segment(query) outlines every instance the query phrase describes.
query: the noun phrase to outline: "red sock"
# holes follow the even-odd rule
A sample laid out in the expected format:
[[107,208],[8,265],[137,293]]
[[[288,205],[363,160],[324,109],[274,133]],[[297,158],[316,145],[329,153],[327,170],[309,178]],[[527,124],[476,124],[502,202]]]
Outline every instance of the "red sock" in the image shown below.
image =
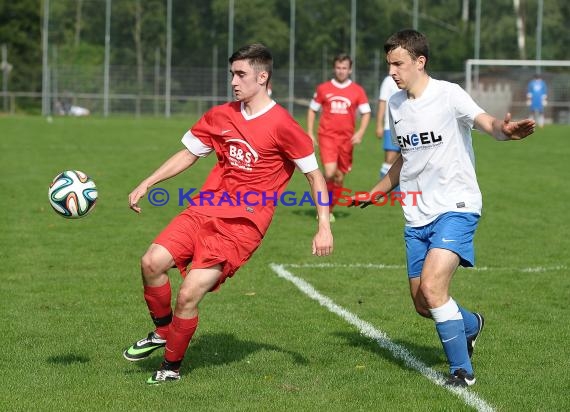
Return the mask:
[[179,362],[183,359],[192,337],[198,326],[198,316],[188,319],[178,317],[174,315],[168,332],[168,336],[165,351],[165,359],[169,362]]
[[335,197],[335,190],[336,186],[334,183],[334,181],[330,180],[331,181],[326,181],[327,190],[329,194],[329,212],[332,213],[333,207],[334,207],[336,198]]
[[332,213],[332,208],[338,200],[340,197],[342,192],[343,186],[335,184],[333,184],[333,195],[334,201],[330,208],[330,212]]
[[172,315],[171,302],[171,286],[169,280],[163,285],[158,287],[144,286],[144,297],[146,302],[152,319],[156,327],[155,332],[163,338],[167,337],[169,325],[171,322]]

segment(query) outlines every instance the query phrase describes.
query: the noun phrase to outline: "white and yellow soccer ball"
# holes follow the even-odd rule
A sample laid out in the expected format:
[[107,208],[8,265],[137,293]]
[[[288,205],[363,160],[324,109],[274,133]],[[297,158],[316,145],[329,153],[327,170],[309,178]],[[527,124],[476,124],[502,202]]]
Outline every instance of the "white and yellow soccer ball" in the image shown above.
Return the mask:
[[49,201],[53,209],[60,215],[64,217],[73,219],[82,217],[89,213],[96,204],[98,193],[95,183],[89,176],[82,172],[77,170],[67,170],[57,175],[53,180],[48,190]]

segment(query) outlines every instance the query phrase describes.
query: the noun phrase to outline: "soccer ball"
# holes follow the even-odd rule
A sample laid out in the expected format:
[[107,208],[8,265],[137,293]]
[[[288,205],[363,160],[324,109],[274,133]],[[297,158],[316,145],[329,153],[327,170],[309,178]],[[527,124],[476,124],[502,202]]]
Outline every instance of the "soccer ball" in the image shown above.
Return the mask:
[[48,194],[50,203],[52,207],[57,213],[66,218],[79,218],[85,216],[95,205],[99,193],[93,180],[83,172],[76,170],[67,170],[57,175],[53,180],[49,188]]

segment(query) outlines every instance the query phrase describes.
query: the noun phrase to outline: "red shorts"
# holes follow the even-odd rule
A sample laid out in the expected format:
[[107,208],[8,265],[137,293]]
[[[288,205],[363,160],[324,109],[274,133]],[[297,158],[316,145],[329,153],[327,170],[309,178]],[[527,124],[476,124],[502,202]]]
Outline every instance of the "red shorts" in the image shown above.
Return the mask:
[[251,256],[260,244],[263,238],[254,223],[244,218],[222,218],[206,216],[187,208],[172,220],[167,226],[156,238],[153,242],[166,248],[172,256],[178,269],[184,278],[187,273],[187,267],[191,262],[194,269],[209,268],[219,263],[222,267],[222,273],[218,282],[211,290],[217,289],[227,278],[232,276]]
[[322,163],[324,164],[331,163],[336,163],[338,168],[342,173],[347,174],[352,169],[353,151],[353,147],[350,138],[340,140],[335,138],[327,137],[319,137],[319,151]]

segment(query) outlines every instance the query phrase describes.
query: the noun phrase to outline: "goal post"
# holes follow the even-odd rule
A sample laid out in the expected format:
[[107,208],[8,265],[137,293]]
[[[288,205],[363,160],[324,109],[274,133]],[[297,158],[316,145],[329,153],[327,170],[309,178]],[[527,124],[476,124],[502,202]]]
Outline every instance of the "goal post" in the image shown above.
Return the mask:
[[535,73],[540,73],[548,85],[548,105],[545,110],[548,123],[561,123],[570,124],[570,60],[519,60],[497,59],[468,59],[465,65],[465,89],[479,104],[493,115],[502,116],[508,111],[518,118],[527,116],[526,97],[527,85]]

